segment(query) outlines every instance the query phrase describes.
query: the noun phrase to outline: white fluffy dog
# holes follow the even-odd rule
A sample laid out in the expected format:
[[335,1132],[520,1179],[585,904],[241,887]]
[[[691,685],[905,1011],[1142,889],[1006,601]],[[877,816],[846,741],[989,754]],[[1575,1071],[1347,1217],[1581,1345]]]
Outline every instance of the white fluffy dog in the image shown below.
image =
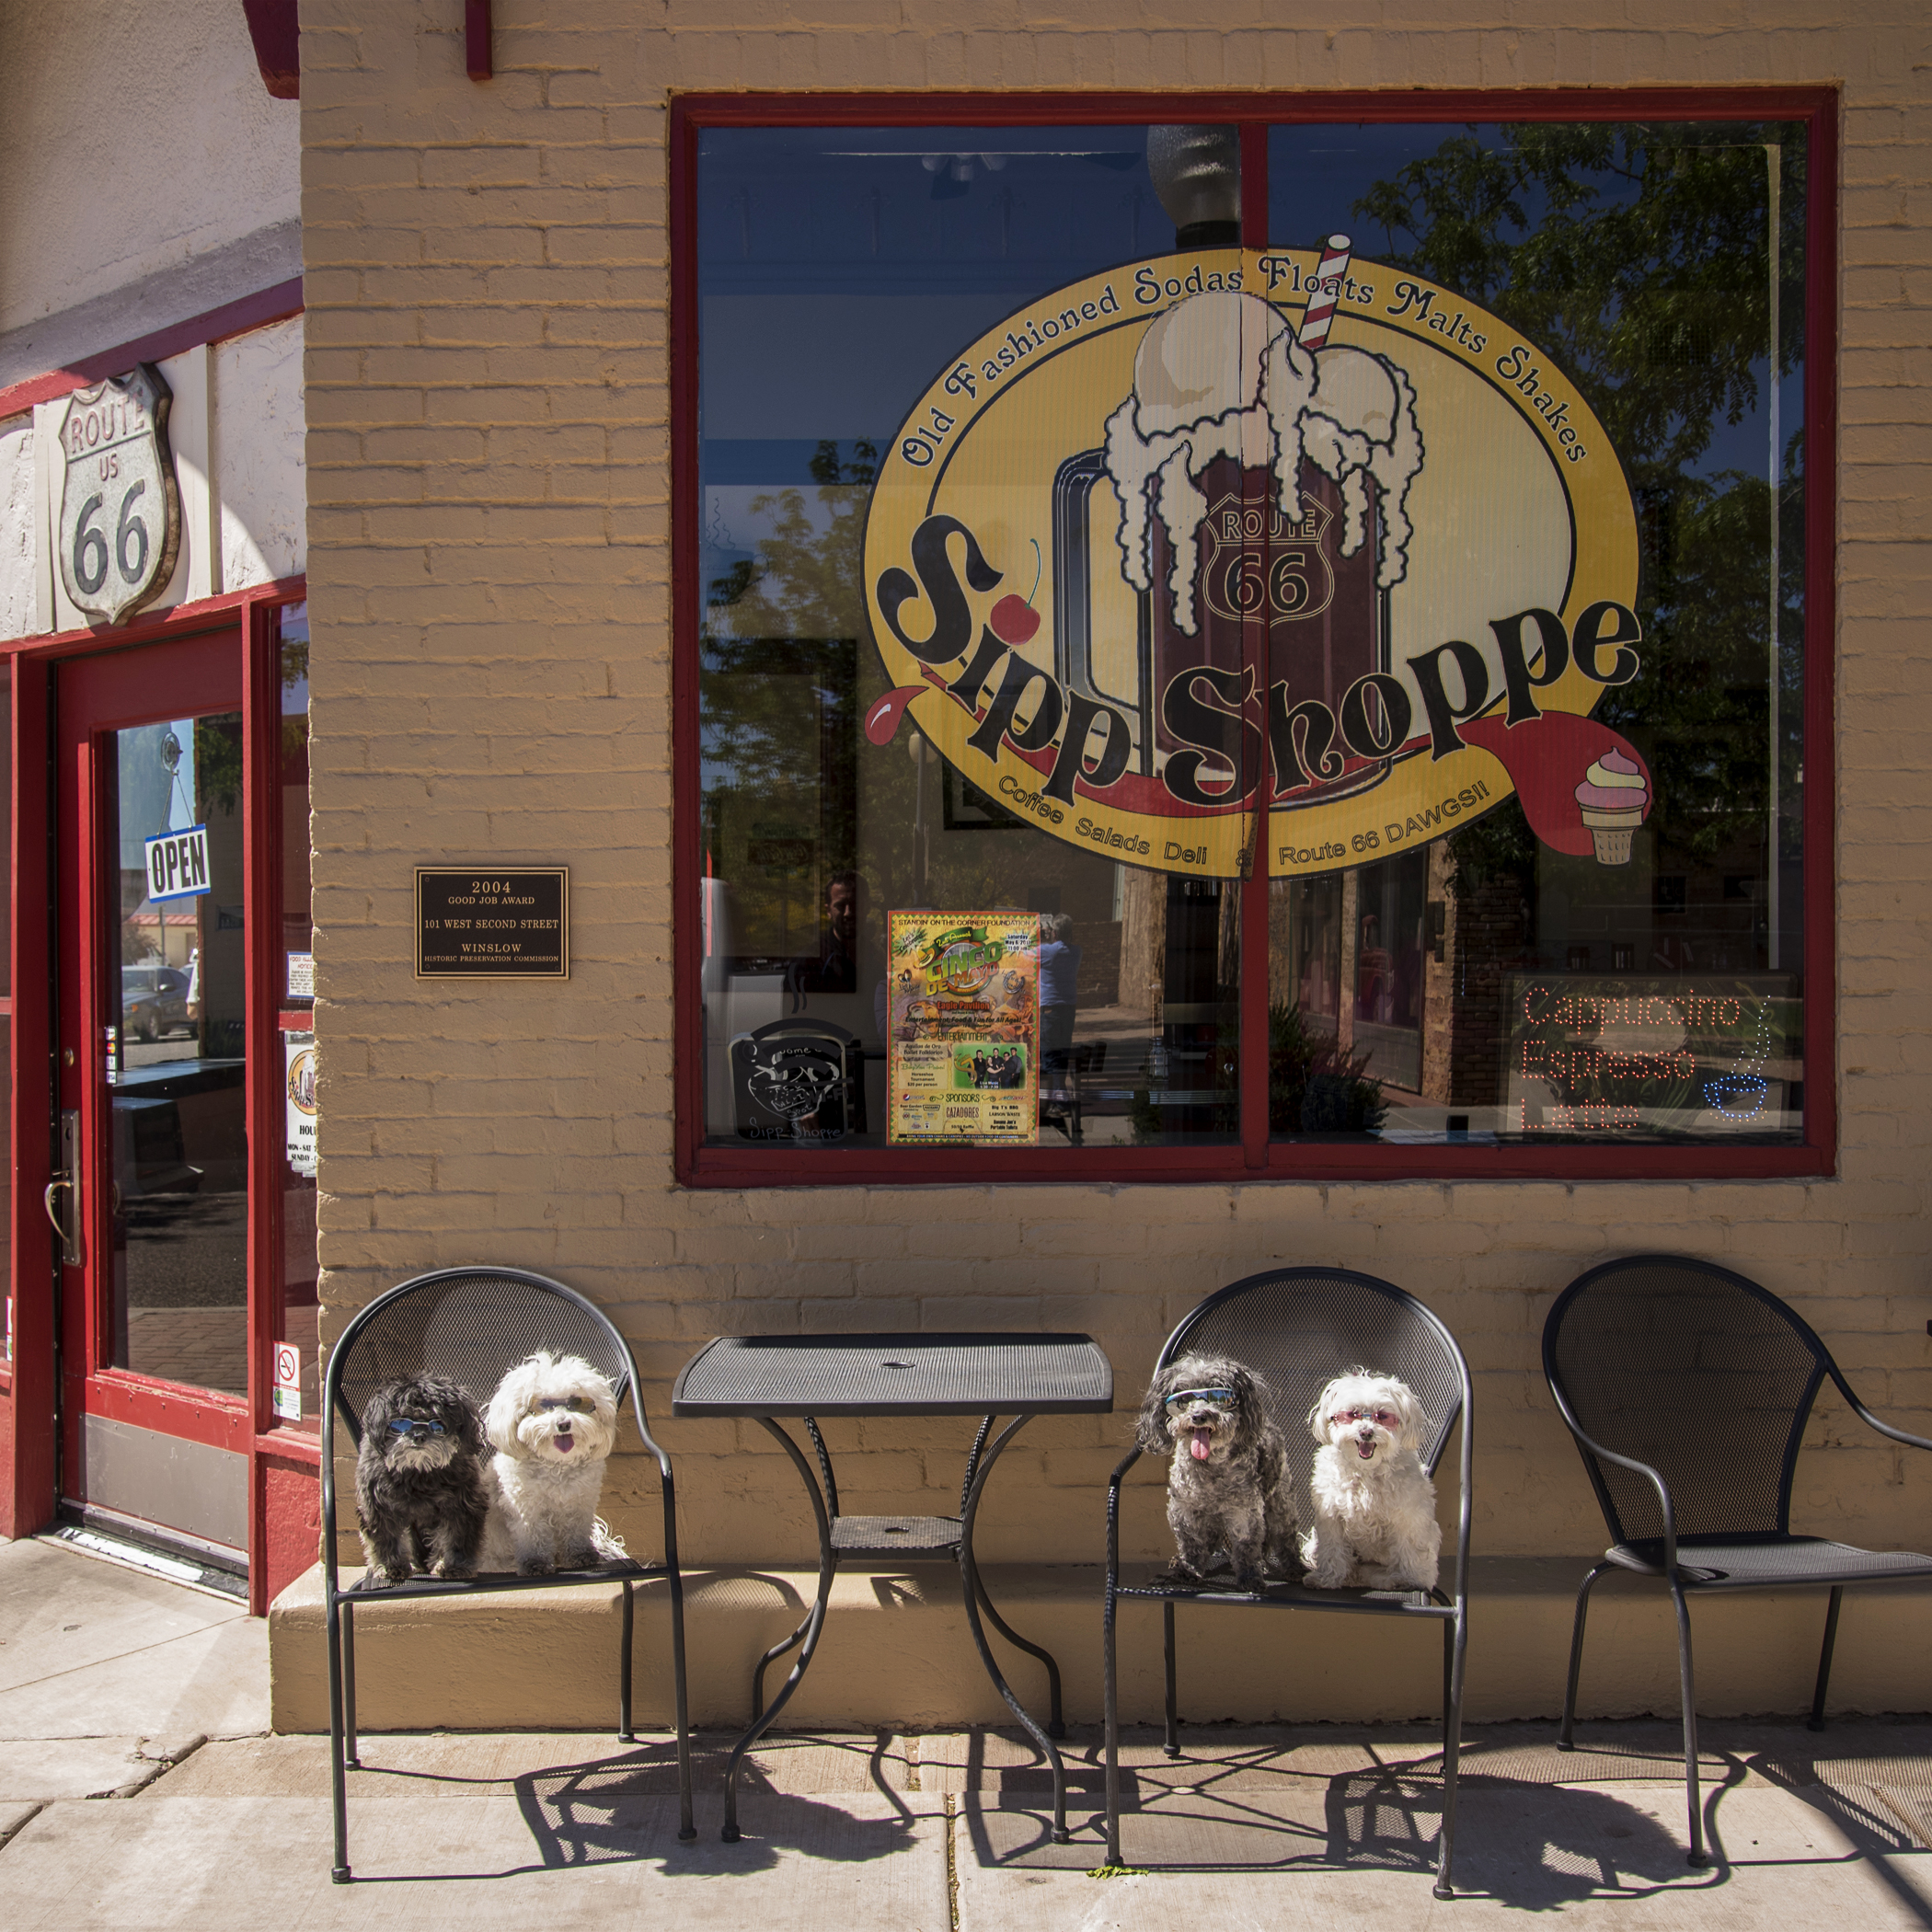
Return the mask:
[[1441,1534],[1435,1512],[1435,1487],[1418,1456],[1420,1414],[1414,1395],[1402,1381],[1359,1369],[1328,1383],[1307,1418],[1319,1446],[1314,1457],[1311,1484],[1315,1525],[1302,1542],[1307,1585],[1314,1588],[1432,1589],[1438,1576]]
[[540,1350],[505,1374],[484,1412],[484,1434],[496,1452],[487,1471],[489,1503],[480,1568],[532,1575],[587,1567],[626,1556],[623,1545],[596,1515],[605,1464],[616,1442],[617,1420],[614,1385],[582,1358]]

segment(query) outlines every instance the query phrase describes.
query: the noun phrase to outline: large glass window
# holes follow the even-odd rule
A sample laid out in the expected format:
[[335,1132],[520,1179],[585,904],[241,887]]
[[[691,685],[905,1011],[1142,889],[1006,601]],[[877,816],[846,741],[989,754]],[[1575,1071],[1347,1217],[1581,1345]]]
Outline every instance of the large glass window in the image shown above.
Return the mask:
[[680,750],[684,902],[694,923],[685,1107],[695,1177],[890,1172],[901,1148],[1025,1149],[1049,1170],[1297,1172],[1410,1148],[1527,1150],[1804,1147],[1804,1102],[1807,238],[1808,123],[1724,118],[1688,123],[1195,123],[754,126],[749,108],[685,108],[693,227],[678,266],[686,387],[681,673],[698,730]]

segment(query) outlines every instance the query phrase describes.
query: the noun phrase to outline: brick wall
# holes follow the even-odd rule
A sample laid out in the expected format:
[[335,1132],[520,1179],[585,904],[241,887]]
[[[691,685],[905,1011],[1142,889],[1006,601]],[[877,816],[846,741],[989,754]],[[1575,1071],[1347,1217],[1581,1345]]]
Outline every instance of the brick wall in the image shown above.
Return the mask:
[[[1275,1259],[1343,1259],[1412,1286],[1455,1327],[1478,1375],[1478,1537],[1488,1551],[1588,1550],[1602,1531],[1538,1373],[1539,1326],[1552,1294],[1586,1263],[1635,1245],[1680,1248],[1737,1264],[1800,1305],[1869,1399],[1907,1427],[1932,1433],[1926,1210],[1932,650],[1923,607],[1932,584],[1932,29],[1916,0],[1715,5],[1694,28],[1665,0],[1629,0],[1610,26],[1576,2],[1343,6],[1315,27],[1270,27],[1253,0],[1078,0],[1036,30],[1018,6],[956,9],[898,0],[679,0],[645,11],[625,0],[496,0],[495,81],[464,78],[460,7],[424,0],[303,0],[309,514],[325,1335],[381,1285],[423,1267],[482,1256],[556,1272],[602,1300],[634,1337],[659,1411],[678,1363],[712,1332],[828,1327],[1041,1325],[1096,1332],[1131,1386],[1178,1316],[1208,1289]],[[673,89],[1516,86],[1843,82],[1845,104],[1839,703],[1841,1175],[1815,1182],[875,1189],[691,1194],[673,1185],[666,103]],[[560,989],[415,982],[409,955],[412,864],[481,859],[572,866],[575,973]],[[812,1545],[794,1477],[758,1430],[668,1423],[693,1556],[804,1557]],[[1127,1432],[1119,1419],[1036,1425],[1013,1451],[982,1542],[994,1558],[1098,1553],[1101,1481]],[[1800,1477],[1800,1522],[1894,1544],[1931,1535],[1932,1468],[1845,1429],[1827,1405]],[[834,1431],[850,1508],[938,1506],[954,1493],[964,1425],[865,1425]],[[648,1513],[620,1498],[617,1512],[647,1541]]]

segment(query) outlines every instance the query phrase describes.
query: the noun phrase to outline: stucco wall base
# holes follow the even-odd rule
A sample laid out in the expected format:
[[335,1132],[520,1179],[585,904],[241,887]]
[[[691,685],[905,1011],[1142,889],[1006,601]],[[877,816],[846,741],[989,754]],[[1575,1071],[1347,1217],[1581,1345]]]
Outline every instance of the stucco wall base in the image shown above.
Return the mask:
[[[358,1607],[358,1715],[367,1730],[609,1730],[615,1724],[618,1592],[614,1586]],[[1441,1654],[1435,1626],[1397,1627],[1343,1616],[1207,1609],[1181,1612],[1179,1687],[1182,1714],[1192,1720],[1400,1721],[1439,1712]],[[837,1578],[822,1643],[783,1726],[921,1730],[1011,1721],[973,1656],[954,1570],[937,1564],[891,1573],[847,1570]],[[1559,1711],[1574,1592],[1584,1567],[1572,1558],[1496,1558],[1474,1562],[1466,1711],[1471,1722],[1552,1717]],[[1822,1592],[1772,1592],[1699,1599],[1693,1607],[1700,1709],[1708,1715],[1802,1711],[1809,1705],[1826,1601]],[[816,1584],[811,1570],[707,1570],[686,1574],[689,1702],[694,1724],[730,1729],[748,1720],[753,1662],[800,1622]],[[1830,1707],[1869,1713],[1932,1710],[1931,1594],[1896,1587],[1848,1593],[1840,1627]],[[1676,1658],[1668,1596],[1656,1587],[1613,1576],[1595,1592],[1580,1705],[1584,1716],[1617,1718],[1677,1709]],[[1070,1721],[1100,1718],[1100,1571],[1087,1566],[989,1568],[987,1584],[1010,1623],[1059,1657]],[[287,1589],[270,1610],[273,1728],[283,1734],[328,1729],[328,1683],[319,1566]],[[668,1596],[658,1583],[638,1593],[635,1709],[640,1726],[671,1722]],[[1160,1617],[1152,1604],[1121,1606],[1121,1713],[1129,1721],[1157,1721],[1161,1708]],[[1045,1712],[1044,1673],[1034,1661],[1001,1647],[1003,1667],[1031,1709]]]

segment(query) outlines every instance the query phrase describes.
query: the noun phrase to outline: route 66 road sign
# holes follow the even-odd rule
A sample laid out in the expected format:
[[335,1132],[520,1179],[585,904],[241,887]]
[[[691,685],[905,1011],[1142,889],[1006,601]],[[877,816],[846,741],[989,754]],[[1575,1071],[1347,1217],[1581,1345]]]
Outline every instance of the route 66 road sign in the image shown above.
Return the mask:
[[131,372],[74,393],[59,430],[64,469],[56,545],[64,592],[77,608],[110,625],[120,623],[155,598],[172,578],[179,544],[181,508],[167,427],[172,392],[155,365],[144,362]]

